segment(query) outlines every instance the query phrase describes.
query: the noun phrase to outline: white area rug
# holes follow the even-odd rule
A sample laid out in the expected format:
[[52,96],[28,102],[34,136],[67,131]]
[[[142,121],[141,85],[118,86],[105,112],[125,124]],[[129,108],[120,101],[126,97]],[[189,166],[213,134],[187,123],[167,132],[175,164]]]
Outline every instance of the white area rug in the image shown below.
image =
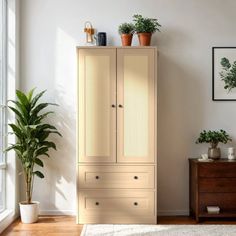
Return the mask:
[[123,225],[101,224],[93,225],[84,225],[81,236],[236,236],[236,225]]

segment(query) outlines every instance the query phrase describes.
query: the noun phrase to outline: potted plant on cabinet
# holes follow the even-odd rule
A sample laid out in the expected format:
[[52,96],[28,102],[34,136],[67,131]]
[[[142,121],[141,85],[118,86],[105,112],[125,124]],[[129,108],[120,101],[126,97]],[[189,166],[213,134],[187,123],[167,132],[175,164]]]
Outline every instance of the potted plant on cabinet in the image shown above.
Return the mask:
[[233,141],[232,140],[227,132],[223,130],[218,131],[214,131],[208,130],[210,131],[203,130],[200,134],[199,138],[197,139],[196,143],[210,143],[210,147],[208,149],[208,157],[212,159],[219,159],[221,155],[221,152],[219,147],[217,147],[218,143],[220,143],[220,142],[225,144],[229,141]]
[[156,19],[144,17],[141,15],[137,14],[133,16],[134,25],[135,27],[135,31],[138,35],[140,45],[143,46],[150,46],[152,34],[156,32],[161,30],[159,29],[161,26]]
[[118,31],[121,36],[122,46],[131,46],[132,42],[132,39],[134,31],[134,25],[131,23],[122,23],[119,27]]
[[44,165],[41,156],[49,156],[48,151],[52,148],[56,150],[56,144],[53,142],[48,140],[49,135],[53,133],[62,136],[53,125],[46,123],[44,119],[49,115],[52,111],[42,113],[42,110],[50,105],[57,105],[50,103],[39,103],[39,100],[46,91],[43,91],[33,97],[34,89],[27,94],[25,94],[18,90],[16,91],[17,101],[9,101],[15,104],[15,107],[8,105],[8,108],[12,110],[15,113],[16,119],[15,123],[8,124],[12,130],[12,134],[16,135],[16,143],[9,146],[6,151],[14,150],[22,166],[23,173],[26,187],[26,201],[20,203],[20,209],[21,219],[23,223],[31,223],[36,222],[38,218],[39,202],[32,201],[32,197],[34,181],[34,177],[44,178],[43,172],[35,170],[35,166],[43,167]]

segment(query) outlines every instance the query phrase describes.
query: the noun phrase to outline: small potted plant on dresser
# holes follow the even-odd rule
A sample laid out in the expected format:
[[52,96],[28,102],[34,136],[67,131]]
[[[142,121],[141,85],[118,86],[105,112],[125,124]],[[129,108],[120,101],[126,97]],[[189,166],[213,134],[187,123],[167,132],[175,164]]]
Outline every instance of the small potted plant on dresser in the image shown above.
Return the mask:
[[134,31],[134,25],[131,23],[121,23],[123,24],[119,25],[119,30],[118,28],[119,33],[121,36],[122,46],[131,46],[132,42],[132,39]]
[[159,29],[161,26],[156,19],[144,17],[141,15],[137,14],[133,16],[135,31],[138,35],[140,45],[143,46],[150,46],[152,34],[156,32],[161,30]]
[[39,103],[39,100],[43,95],[45,91],[33,96],[34,89],[27,94],[25,94],[18,90],[16,91],[17,101],[9,101],[15,104],[15,107],[7,105],[15,114],[16,118],[15,123],[9,124],[12,130],[12,134],[16,135],[16,140],[15,144],[11,144],[6,150],[6,151],[14,150],[22,166],[26,189],[26,201],[19,203],[20,209],[21,219],[23,223],[33,223],[38,220],[39,202],[35,201],[32,201],[32,197],[34,181],[34,177],[44,178],[43,174],[39,169],[35,170],[36,164],[39,168],[44,166],[41,156],[49,156],[48,151],[52,148],[56,150],[56,144],[53,142],[48,140],[48,136],[53,133],[62,136],[53,125],[46,123],[44,119],[49,115],[52,111],[42,113],[43,109],[51,105],[57,105],[50,103]]
[[210,147],[208,149],[208,157],[212,159],[219,159],[221,156],[221,152],[219,147],[217,147],[218,143],[220,143],[220,142],[225,144],[229,141],[233,141],[232,140],[227,132],[223,130],[218,131],[214,131],[208,130],[210,131],[203,130],[197,140],[196,143],[209,143],[210,145]]

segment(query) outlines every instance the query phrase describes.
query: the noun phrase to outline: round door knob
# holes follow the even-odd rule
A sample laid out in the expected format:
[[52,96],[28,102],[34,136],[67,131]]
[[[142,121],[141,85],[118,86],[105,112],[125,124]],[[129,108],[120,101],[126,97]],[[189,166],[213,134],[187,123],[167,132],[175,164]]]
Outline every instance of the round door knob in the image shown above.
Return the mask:
[[112,104],[112,107],[115,108],[115,106],[116,105]]
[[95,205],[99,205],[99,202],[96,202]]
[[138,179],[138,176],[134,176],[134,179]]
[[139,204],[136,202],[134,202],[134,205],[137,206]]
[[123,107],[120,103],[119,106],[119,108],[122,108]]
[[95,176],[96,179],[99,179],[99,176]]

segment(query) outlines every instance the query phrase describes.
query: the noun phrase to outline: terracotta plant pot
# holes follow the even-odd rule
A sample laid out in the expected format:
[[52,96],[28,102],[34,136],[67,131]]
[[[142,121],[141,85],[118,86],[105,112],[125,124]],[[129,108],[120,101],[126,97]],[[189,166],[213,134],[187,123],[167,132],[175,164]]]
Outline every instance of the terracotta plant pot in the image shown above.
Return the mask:
[[122,34],[121,36],[122,46],[131,46],[132,42],[132,40],[133,34]]
[[140,46],[150,46],[151,42],[152,33],[138,33],[138,35]]

